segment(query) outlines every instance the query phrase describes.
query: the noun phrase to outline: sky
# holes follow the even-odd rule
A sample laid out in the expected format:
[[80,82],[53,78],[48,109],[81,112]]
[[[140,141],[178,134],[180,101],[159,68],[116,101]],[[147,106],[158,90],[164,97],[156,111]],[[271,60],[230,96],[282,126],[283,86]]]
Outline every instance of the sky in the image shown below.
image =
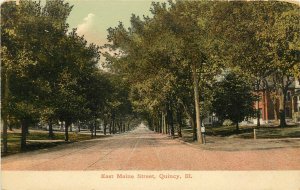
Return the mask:
[[86,40],[90,43],[94,43],[98,45],[102,45],[106,43],[107,31],[108,28],[117,26],[120,20],[126,27],[130,27],[129,23],[132,12],[133,13],[140,16],[146,15],[151,16],[150,7],[152,0],[66,0],[72,5],[74,5],[73,9],[68,19],[68,22],[71,28],[77,28],[77,34],[84,35]]

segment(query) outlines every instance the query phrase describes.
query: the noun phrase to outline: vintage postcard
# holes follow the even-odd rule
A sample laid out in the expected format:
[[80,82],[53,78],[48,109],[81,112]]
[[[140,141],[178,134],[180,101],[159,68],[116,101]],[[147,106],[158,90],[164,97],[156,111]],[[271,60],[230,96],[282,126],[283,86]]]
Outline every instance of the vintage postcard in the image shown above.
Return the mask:
[[1,188],[5,190],[126,189],[171,189],[262,190],[300,190],[300,5],[298,1],[199,1],[163,0],[1,0]]

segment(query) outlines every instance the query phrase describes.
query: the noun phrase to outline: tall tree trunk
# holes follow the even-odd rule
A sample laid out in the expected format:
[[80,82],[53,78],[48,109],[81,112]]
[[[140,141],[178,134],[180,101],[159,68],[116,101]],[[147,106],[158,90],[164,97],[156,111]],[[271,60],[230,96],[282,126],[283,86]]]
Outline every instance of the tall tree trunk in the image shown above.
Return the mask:
[[97,121],[95,119],[94,126],[94,137],[96,137],[97,131],[96,133],[97,129]]
[[147,119],[148,121],[149,129],[153,131],[153,122],[151,118],[149,116]]
[[109,127],[109,134],[112,134],[112,129],[113,121],[111,120]]
[[112,124],[111,133],[114,134],[116,132],[114,130],[115,124],[113,121]]
[[114,123],[114,131],[113,129],[114,133],[115,135],[118,131],[117,132],[118,124],[116,120]]
[[114,132],[117,133],[119,132],[120,134],[120,126],[118,121],[116,121],[115,128],[116,131]]
[[12,126],[9,119],[9,115],[7,118],[7,124],[9,131],[13,131]]
[[118,132],[119,134],[122,133],[121,122],[118,122],[117,127],[118,125]]
[[69,140],[68,129],[71,124],[71,122],[69,121],[65,121],[65,141],[68,142]]
[[176,114],[177,118],[177,123],[178,123],[177,127],[177,131],[178,137],[182,137],[182,135],[181,130],[183,125],[182,120],[182,114],[181,110],[179,110],[176,112],[177,116]]
[[7,139],[7,125],[8,121],[7,123],[8,120],[6,116],[4,116],[3,121],[3,132],[2,136],[3,140],[2,147],[3,147],[2,151],[3,153],[7,153],[8,152]]
[[168,118],[166,114],[166,134],[169,135],[170,135],[169,125],[168,122]]
[[48,123],[49,131],[49,136],[48,134],[49,138],[53,139],[54,137],[53,128],[52,123],[52,119],[49,119]]
[[172,108],[170,103],[168,104],[167,115],[168,121],[169,131],[170,131],[169,133],[173,138],[175,134],[174,131],[173,116],[173,113]]
[[27,119],[21,121],[21,151],[26,151],[26,140],[27,134],[28,122],[25,120]]
[[239,133],[239,124],[240,123],[236,122],[236,132]]
[[161,122],[159,118],[160,118],[159,114],[160,115],[159,113],[157,117],[156,120],[157,118],[156,124],[157,122],[157,127],[156,132],[159,133],[160,131],[160,124]]
[[2,74],[3,72],[4,76],[3,78],[4,88],[3,99],[2,106],[3,106],[1,110],[3,115],[3,132],[2,136],[3,140],[3,152],[6,153],[7,153],[8,150],[7,145],[7,137],[8,119],[8,113],[7,108],[8,110],[9,96],[9,77],[7,68],[3,67],[1,73]]
[[166,120],[166,116],[163,112],[162,116],[163,128],[163,134],[167,134],[167,127]]
[[161,124],[162,128],[161,126],[162,130],[162,134],[164,134],[164,115],[162,111],[161,116]]
[[197,138],[197,141],[202,144],[203,144],[203,142],[201,130],[201,126],[200,111],[200,104],[198,82],[198,78],[196,70],[196,66],[194,63],[192,66],[193,81],[194,91],[195,104],[196,116]]
[[260,111],[259,107],[260,97],[259,90],[260,84],[260,80],[257,80],[256,85],[256,92],[258,97],[257,102],[257,127],[260,127]]
[[257,127],[260,127],[260,113],[259,104],[259,100],[257,100]]
[[193,117],[191,120],[190,118],[190,124],[192,128],[193,135],[192,139],[193,137],[193,141],[197,141],[197,130],[195,120]]
[[113,123],[112,128],[112,132],[114,135],[116,131],[115,127],[116,129],[116,123],[114,119],[113,118],[113,122],[112,125]]
[[285,114],[286,100],[286,91],[285,89],[281,89],[280,100],[279,108],[280,122],[280,127],[286,127],[286,119],[285,115],[286,113]]
[[27,126],[26,129],[26,133],[28,136],[29,132],[29,126]]
[[90,129],[90,133],[92,139],[93,137],[94,131],[93,133],[94,128],[94,124],[92,123],[89,127]]
[[[292,112],[292,116],[291,114],[292,117],[293,122],[294,120],[295,106],[294,105],[294,96],[291,96],[291,100]],[[296,101],[297,101],[297,100],[296,99]]]
[[106,134],[107,124],[107,120],[104,120],[103,128],[103,132],[105,136]]

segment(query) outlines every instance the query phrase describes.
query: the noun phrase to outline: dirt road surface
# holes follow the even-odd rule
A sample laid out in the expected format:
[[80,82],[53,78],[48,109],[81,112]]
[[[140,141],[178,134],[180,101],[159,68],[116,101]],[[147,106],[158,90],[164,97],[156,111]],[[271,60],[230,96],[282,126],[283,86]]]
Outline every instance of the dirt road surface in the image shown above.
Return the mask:
[[98,139],[75,143],[60,146],[46,150],[41,150],[13,155],[2,158],[1,170],[34,170],[38,171],[59,170],[300,170],[300,148],[294,147],[275,148],[268,149],[235,151],[213,150],[183,143],[178,140],[169,138],[165,135],[155,133],[149,130],[143,125],[141,125],[133,131],[119,135],[102,139]]

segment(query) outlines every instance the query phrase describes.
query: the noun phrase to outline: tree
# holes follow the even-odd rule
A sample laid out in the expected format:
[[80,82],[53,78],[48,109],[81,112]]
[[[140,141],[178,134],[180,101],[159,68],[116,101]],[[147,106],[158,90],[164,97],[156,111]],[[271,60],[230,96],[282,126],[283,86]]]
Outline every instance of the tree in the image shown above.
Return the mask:
[[253,116],[254,112],[253,106],[255,99],[255,97],[252,92],[251,86],[248,79],[241,75],[232,72],[225,75],[223,80],[220,81],[215,84],[215,89],[213,97],[212,106],[213,111],[215,112],[217,116],[220,120],[229,119],[235,123],[236,127],[236,131],[239,131],[239,122],[243,121],[245,118]]
[[6,153],[7,151],[7,131],[9,120],[9,107],[10,97],[9,86],[10,82],[9,80],[11,76],[12,68],[14,61],[13,57],[16,55],[17,48],[15,43],[11,39],[15,37],[13,28],[13,24],[17,17],[16,10],[16,5],[11,2],[6,2],[1,4],[1,95],[1,117],[3,121],[3,152]]
[[[1,5],[1,14],[3,17],[3,29],[1,32],[3,49],[1,52],[4,57],[2,64],[3,68],[2,73],[5,76],[3,92],[5,95],[2,100],[4,104],[4,134],[6,131],[8,120],[8,115],[13,116],[19,120],[22,127],[21,146],[21,150],[26,150],[26,133],[28,129],[28,125],[32,122],[36,122],[39,114],[37,108],[38,107],[36,94],[38,87],[34,85],[31,77],[37,61],[34,58],[34,52],[35,46],[28,48],[32,42],[34,37],[29,37],[30,29],[36,28],[38,25],[39,18],[36,18],[40,10],[40,4],[30,1],[21,1],[18,6],[13,2],[8,2]],[[8,150],[4,145],[4,153]],[[4,137],[4,141],[6,144],[6,137]],[[9,104],[5,103],[9,100]]]
[[126,80],[125,80],[118,75],[114,74],[110,74],[108,77],[112,86],[112,89],[110,94],[110,98],[108,101],[108,107],[111,123],[112,132],[116,134],[117,127],[119,132],[119,133],[124,132],[124,125],[129,122],[130,122],[131,118],[134,114],[133,110],[132,109],[132,105],[129,99],[129,86]]
[[[66,128],[74,122],[80,119],[90,112],[87,99],[86,87],[90,78],[86,77],[93,73],[100,58],[99,54],[98,47],[93,44],[87,44],[83,37],[78,36],[75,29],[68,33],[68,29],[67,18],[73,7],[61,0],[47,1],[44,7],[38,2],[27,0],[22,0],[17,6],[15,2],[6,2],[1,5],[1,33],[2,41],[1,56],[3,56],[1,75],[5,76],[2,85],[2,93],[6,95],[2,97],[4,125],[4,152],[7,151],[6,141],[7,137],[6,134],[9,117],[13,117],[18,120],[22,127],[21,149],[25,151],[26,145],[26,135],[29,125],[44,120],[49,123],[49,136],[53,137],[52,127],[52,123],[59,119],[66,122]],[[66,141],[68,141],[68,131],[66,130]]]
[[[93,131],[95,136],[96,136],[96,134],[97,120],[100,119],[104,120],[104,124],[106,128],[107,123],[107,119],[104,115],[106,114],[106,111],[109,106],[109,102],[111,98],[112,89],[113,89],[112,85],[109,78],[108,78],[106,74],[101,71],[97,69],[92,73],[86,73],[85,72],[86,76],[81,76],[81,78],[84,78],[83,83],[86,83],[83,85],[84,89],[83,90],[85,94],[85,98],[87,101],[87,107],[90,111],[83,119],[87,121],[90,120],[92,124],[91,129],[92,135],[93,137]],[[106,134],[106,131],[103,132]]]
[[[288,87],[294,79],[293,76],[298,75],[299,67],[299,40],[299,36],[297,31],[299,31],[299,6],[285,2],[235,2],[222,2],[216,5],[213,10],[214,14],[210,22],[214,25],[217,32],[215,38],[224,41],[220,45],[219,53],[224,60],[228,60],[228,67],[239,67],[248,73],[255,81],[254,89],[258,95],[260,90],[270,89],[267,85],[270,77],[274,78],[275,89],[280,93],[280,104],[281,126],[285,126],[285,98]],[[258,126],[260,117],[259,112],[257,112]]]
[[59,74],[62,70],[62,64],[60,64],[60,58],[59,54],[62,53],[61,49],[61,45],[64,41],[66,37],[68,29],[67,19],[72,9],[70,5],[61,0],[55,0],[51,1],[46,1],[46,4],[40,8],[39,19],[38,23],[38,27],[35,27],[37,32],[31,32],[37,34],[35,35],[29,34],[30,36],[34,36],[35,42],[30,44],[28,48],[35,47],[37,49],[34,54],[37,61],[37,65],[31,79],[35,81],[35,85],[39,86],[38,96],[39,98],[39,107],[41,114],[41,120],[49,125],[49,137],[52,138],[54,137],[52,126],[53,123],[57,122],[58,118],[57,112],[58,108],[56,105],[57,99],[57,91],[59,82],[56,80],[59,78]]
[[[199,91],[200,80],[207,81],[213,78],[218,68],[215,61],[209,52],[213,49],[210,42],[211,40],[207,23],[210,3],[196,2],[183,2],[179,1],[175,3],[169,1],[169,7],[164,3],[153,3],[151,9],[154,18],[145,17],[142,21],[138,16],[133,15],[131,19],[131,27],[127,31],[121,22],[116,28],[108,28],[108,39],[112,44],[105,46],[118,53],[113,54],[105,54],[108,61],[118,73],[124,75],[131,85],[135,95],[140,100],[137,102],[149,112],[148,116],[154,117],[160,114],[154,112],[160,112],[168,116],[167,123],[170,127],[171,135],[173,135],[173,113],[170,109],[178,106],[175,104],[184,104],[184,109],[190,119],[194,134],[194,139],[201,141],[200,122],[200,89]],[[188,91],[180,93],[183,88]]]
[[55,103],[56,113],[60,121],[65,121],[65,141],[68,141],[68,128],[72,123],[85,118],[91,111],[88,106],[90,102],[87,100],[86,89],[87,84],[90,82],[88,75],[91,75],[96,68],[96,64],[97,64],[100,57],[99,54],[98,47],[93,44],[87,45],[87,41],[82,37],[81,37],[76,34],[76,30],[73,30],[66,36],[62,42],[58,47],[61,51],[56,55],[58,59],[56,63],[58,68],[62,69],[57,73],[56,82],[54,88],[56,99]]
[[300,75],[300,39],[299,35],[300,25],[299,27],[300,17],[299,13],[300,9],[299,6],[291,4],[283,4],[286,5],[282,7],[274,6],[274,10],[276,8],[281,10],[274,13],[274,21],[267,25],[267,27],[265,30],[259,31],[258,35],[260,39],[264,40],[265,45],[269,52],[269,56],[273,57],[272,64],[274,72],[272,74],[274,85],[277,87],[279,95],[279,104],[280,126],[286,127],[285,114],[287,92],[290,86]]

